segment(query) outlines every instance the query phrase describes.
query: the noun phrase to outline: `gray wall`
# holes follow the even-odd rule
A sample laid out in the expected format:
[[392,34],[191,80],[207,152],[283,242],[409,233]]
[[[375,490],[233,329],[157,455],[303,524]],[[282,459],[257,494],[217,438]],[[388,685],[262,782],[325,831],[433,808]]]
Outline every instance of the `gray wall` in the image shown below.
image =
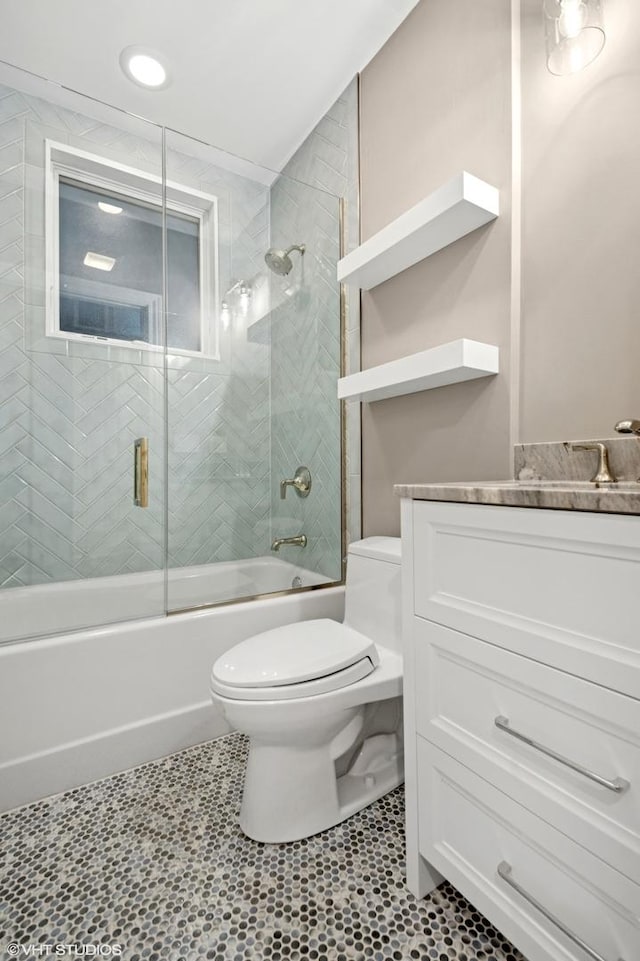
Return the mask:
[[[501,188],[501,216],[496,221],[363,296],[363,367],[370,366],[462,336],[499,344],[501,372],[498,377],[363,406],[363,491],[365,532],[394,534],[399,529],[398,504],[392,493],[393,482],[480,479],[511,476],[513,443],[612,436],[615,420],[640,411],[640,324],[636,317],[640,294],[640,276],[636,264],[640,233],[635,193],[640,157],[640,133],[636,119],[640,87],[640,6],[627,0],[608,0],[604,8],[608,42],[598,60],[575,76],[553,77],[546,68],[540,0],[515,2],[515,38],[521,45],[522,58],[512,95],[511,0],[423,0],[362,74],[362,220],[365,239],[463,167]],[[512,187],[512,141],[516,147]]]
[[570,77],[553,77],[545,68],[541,18],[537,0],[524,0],[522,7],[523,206],[522,442],[612,436],[614,423],[623,417],[640,416],[640,272],[637,265],[640,237],[638,172],[640,168],[640,127],[637,116],[640,99],[640,4],[631,0],[608,0],[603,6],[608,40],[600,57],[582,72]]
[[[341,577],[340,442],[339,406],[336,397],[336,381],[340,368],[339,290],[335,278],[335,265],[339,252],[338,196],[347,198],[350,245],[357,245],[357,81],[353,82],[295,153],[271,189],[271,242],[278,247],[303,242],[308,246],[302,261],[293,253],[294,268],[285,283],[301,284],[296,295],[271,312],[271,472],[271,520],[274,537],[305,532],[310,542],[299,563],[330,577]],[[352,540],[360,535],[359,419],[353,410],[350,427],[349,490]],[[314,481],[310,496],[302,500],[290,489],[284,502],[279,497],[279,479],[292,476],[297,465],[309,466]],[[359,362],[358,297],[351,298],[348,323],[354,365]],[[283,285],[274,277],[271,286],[275,296]],[[304,183],[320,189],[311,191]]]
[[362,229],[364,240],[463,169],[501,189],[501,218],[362,296],[362,364],[365,368],[462,337],[499,345],[501,371],[499,376],[363,406],[363,496],[364,534],[398,534],[400,505],[392,490],[394,483],[505,476],[510,466],[510,193],[511,189],[510,0],[423,0],[361,75],[361,137]]

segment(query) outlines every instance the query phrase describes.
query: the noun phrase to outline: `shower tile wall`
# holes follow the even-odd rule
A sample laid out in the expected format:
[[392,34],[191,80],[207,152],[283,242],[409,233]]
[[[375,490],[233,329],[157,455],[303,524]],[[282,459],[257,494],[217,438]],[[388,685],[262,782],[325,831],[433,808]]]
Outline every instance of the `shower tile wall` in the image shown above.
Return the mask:
[[[271,519],[273,536],[286,536],[304,532],[309,540],[301,564],[329,577],[340,577],[341,537],[339,493],[340,487],[339,411],[336,401],[336,379],[340,357],[339,296],[335,278],[335,264],[339,251],[338,207],[335,197],[346,197],[347,249],[358,245],[357,114],[357,80],[353,81],[293,156],[271,189],[271,243],[278,247],[304,242],[307,249],[301,264],[294,252],[295,266],[288,278],[305,277],[300,289],[271,314],[271,467],[273,480],[271,495]],[[348,536],[351,541],[360,537],[360,475],[359,408],[354,404],[348,411]],[[347,290],[347,362],[349,371],[359,370],[359,296]],[[305,464],[311,471],[314,483],[309,498],[301,499],[291,489],[284,501],[279,498],[278,479],[292,477],[297,466]],[[325,192],[305,190],[301,183],[309,184]]]
[[[0,451],[3,460],[0,475],[0,585],[7,587],[160,568],[163,562],[162,519],[163,370],[150,353],[120,350],[118,362],[107,361],[104,347],[34,339],[34,325],[43,324],[43,136],[159,173],[161,157],[159,135],[150,127],[149,140],[7,88],[0,88]],[[169,369],[170,437],[170,564],[179,566],[264,553],[269,536],[268,345],[249,344],[242,332],[227,333],[220,362],[175,358]],[[268,188],[175,152],[168,155],[172,178],[216,193],[220,200],[221,290],[230,277],[251,271],[268,245]],[[151,507],[145,511],[131,505],[132,440],[143,433],[151,438]]]
[[[269,552],[269,519],[270,499],[269,342],[255,343],[246,336],[251,318],[236,313],[228,329],[221,331],[221,364],[173,358],[168,374],[169,439],[169,564],[178,567],[259,556]],[[265,277],[264,255],[269,245],[269,190],[265,187],[169,148],[167,163],[168,179],[189,184],[218,197],[220,296],[237,280]]]

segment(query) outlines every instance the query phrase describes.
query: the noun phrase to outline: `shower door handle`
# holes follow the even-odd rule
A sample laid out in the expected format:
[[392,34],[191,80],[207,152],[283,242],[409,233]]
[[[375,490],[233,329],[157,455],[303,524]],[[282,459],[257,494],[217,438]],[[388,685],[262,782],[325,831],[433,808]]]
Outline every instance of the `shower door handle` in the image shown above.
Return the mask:
[[148,458],[149,446],[147,437],[143,437],[135,440],[134,445],[134,491],[133,498],[135,506],[144,508],[148,508]]

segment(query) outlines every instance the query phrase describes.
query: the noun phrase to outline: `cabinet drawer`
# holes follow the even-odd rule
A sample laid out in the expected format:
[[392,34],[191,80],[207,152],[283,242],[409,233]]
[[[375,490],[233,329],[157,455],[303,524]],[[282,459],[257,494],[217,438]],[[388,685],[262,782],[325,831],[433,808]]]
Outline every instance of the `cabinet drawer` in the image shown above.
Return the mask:
[[414,610],[421,616],[636,697],[640,697],[640,631],[638,627],[638,598],[640,594],[640,517],[455,504],[414,502]]
[[585,961],[590,956],[499,874],[499,865],[508,865],[511,878],[564,926],[607,961],[636,961],[640,956],[640,887],[536,816],[445,753],[418,736],[419,849],[422,856],[444,875],[524,953],[530,961]]
[[[416,727],[421,734],[640,884],[640,702],[457,632],[416,618],[413,626],[416,655]],[[537,746],[522,742],[513,731],[534,740]],[[553,751],[565,760],[549,757],[542,748]],[[586,772],[604,779],[607,785],[594,780]]]

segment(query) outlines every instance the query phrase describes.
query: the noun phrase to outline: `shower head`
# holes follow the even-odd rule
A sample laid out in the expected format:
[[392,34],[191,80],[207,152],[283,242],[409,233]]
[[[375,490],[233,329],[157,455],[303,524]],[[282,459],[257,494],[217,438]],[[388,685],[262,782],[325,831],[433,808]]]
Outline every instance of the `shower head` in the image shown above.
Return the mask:
[[270,248],[265,255],[265,261],[270,270],[276,274],[282,276],[288,275],[294,265],[290,257],[291,251],[299,251],[303,256],[306,248],[304,244],[294,244],[285,250],[273,248]]

